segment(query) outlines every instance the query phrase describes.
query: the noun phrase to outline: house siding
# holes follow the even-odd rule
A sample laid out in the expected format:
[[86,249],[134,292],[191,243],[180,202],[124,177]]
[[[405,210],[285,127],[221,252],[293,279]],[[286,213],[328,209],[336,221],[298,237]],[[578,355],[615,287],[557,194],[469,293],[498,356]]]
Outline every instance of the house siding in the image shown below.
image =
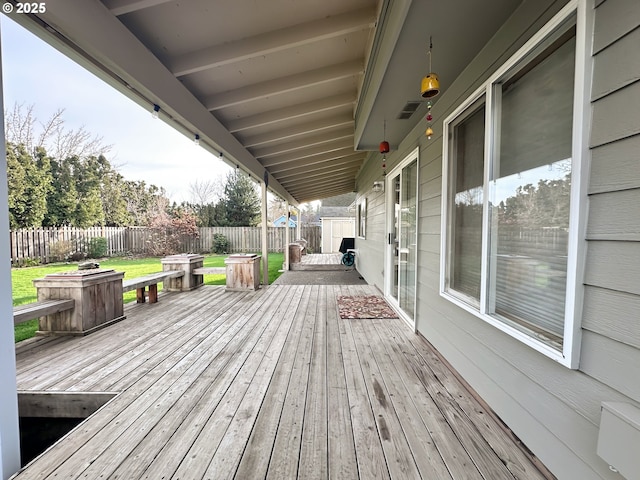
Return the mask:
[[383,289],[383,264],[385,240],[385,209],[384,205],[385,197],[385,192],[372,192],[373,183],[382,179],[382,173],[381,162],[371,158],[367,165],[357,180],[358,202],[365,197],[367,203],[365,237],[359,237],[355,238],[356,256],[356,267],[363,277],[368,279],[368,283],[373,284]]
[[[594,63],[591,116],[589,203],[580,367],[571,371],[439,296],[442,169],[442,121],[520,47],[565,5],[564,1],[526,0],[467,68],[436,101],[433,110],[435,135],[428,141],[424,135],[426,124],[422,119],[387,160],[388,172],[415,148],[419,147],[419,258],[416,328],[433,344],[528,447],[561,479],[620,479],[596,453],[601,401],[617,401],[640,405],[640,378],[636,372],[640,361],[640,331],[637,327],[637,313],[640,309],[640,136],[640,118],[637,113],[640,100],[640,3],[636,0],[611,0],[595,2]],[[357,180],[358,195],[367,197],[367,239],[355,239],[360,261],[358,268],[368,282],[384,289],[385,194],[370,192],[372,182],[383,179],[380,155],[372,153]]]

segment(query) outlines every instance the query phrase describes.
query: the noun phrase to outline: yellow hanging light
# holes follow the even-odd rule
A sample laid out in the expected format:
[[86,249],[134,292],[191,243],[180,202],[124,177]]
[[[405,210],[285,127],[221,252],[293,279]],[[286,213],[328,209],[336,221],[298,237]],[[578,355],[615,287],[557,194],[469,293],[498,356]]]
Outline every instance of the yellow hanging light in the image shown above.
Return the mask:
[[430,98],[434,97],[439,94],[440,89],[440,85],[438,75],[431,70],[432,41],[430,36],[430,42],[428,54],[429,58],[429,73],[422,79],[421,86],[421,96],[424,98]]

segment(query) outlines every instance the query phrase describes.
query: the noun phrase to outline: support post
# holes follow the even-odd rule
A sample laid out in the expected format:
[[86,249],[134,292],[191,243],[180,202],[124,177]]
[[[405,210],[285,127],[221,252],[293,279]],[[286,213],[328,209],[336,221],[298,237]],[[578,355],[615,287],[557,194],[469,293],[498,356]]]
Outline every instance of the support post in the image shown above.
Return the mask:
[[[291,215],[289,210],[290,206],[288,200],[285,200],[286,218],[285,244],[284,252],[285,260],[284,270],[287,271],[289,270],[289,244],[291,243],[290,234],[290,228],[289,224]],[[299,223],[299,217],[298,219]],[[296,227],[297,229],[297,224]]]
[[262,192],[261,207],[262,229],[262,254],[263,282],[265,286],[269,284],[268,267],[268,243],[267,230],[268,226],[267,215],[267,185],[265,181],[261,181]]
[[[0,446],[0,473],[3,479],[7,479],[20,469],[20,447],[18,413],[17,380],[14,337],[14,326],[12,320],[12,295],[10,261],[5,256],[0,267],[0,316],[3,320],[0,324],[0,386]],[[0,126],[0,206],[0,251],[6,254],[10,251],[9,239],[10,235],[8,211],[8,197],[5,131],[3,122]],[[1,61],[0,57],[0,111],[4,112]]]

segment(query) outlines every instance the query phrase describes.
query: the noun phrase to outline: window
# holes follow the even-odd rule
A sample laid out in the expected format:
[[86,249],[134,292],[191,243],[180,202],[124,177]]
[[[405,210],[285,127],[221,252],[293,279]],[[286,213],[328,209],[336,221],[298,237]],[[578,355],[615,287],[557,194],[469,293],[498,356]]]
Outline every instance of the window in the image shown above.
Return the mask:
[[494,325],[566,365],[576,367],[577,355],[572,336],[575,330],[574,307],[577,287],[575,262],[568,261],[579,251],[577,232],[581,210],[571,193],[583,187],[573,174],[580,166],[580,146],[576,139],[575,125],[581,126],[582,106],[575,103],[576,91],[585,76],[576,74],[577,43],[575,5],[565,10],[444,122],[448,135],[443,158],[443,250],[441,274],[441,294]]
[[450,291],[475,306],[479,307],[481,288],[482,229],[484,162],[485,105],[483,97],[466,110],[459,120],[450,126],[452,164],[450,174],[452,180],[449,216],[451,223],[449,252],[452,252],[449,258],[448,275]]
[[357,206],[357,236],[365,239],[366,233],[366,198],[362,198]]

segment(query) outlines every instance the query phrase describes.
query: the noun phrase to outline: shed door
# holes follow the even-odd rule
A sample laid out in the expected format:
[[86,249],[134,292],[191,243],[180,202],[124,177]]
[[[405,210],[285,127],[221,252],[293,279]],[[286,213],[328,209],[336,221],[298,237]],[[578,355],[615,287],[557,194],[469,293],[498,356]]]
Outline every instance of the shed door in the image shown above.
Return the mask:
[[328,218],[324,217],[322,220],[322,253],[338,253],[342,238],[355,236],[355,218]]
[[339,249],[342,239],[346,237],[354,237],[355,232],[354,231],[355,226],[353,219],[348,219],[346,220],[333,220],[332,225],[332,230],[331,253],[335,253],[339,252]]

